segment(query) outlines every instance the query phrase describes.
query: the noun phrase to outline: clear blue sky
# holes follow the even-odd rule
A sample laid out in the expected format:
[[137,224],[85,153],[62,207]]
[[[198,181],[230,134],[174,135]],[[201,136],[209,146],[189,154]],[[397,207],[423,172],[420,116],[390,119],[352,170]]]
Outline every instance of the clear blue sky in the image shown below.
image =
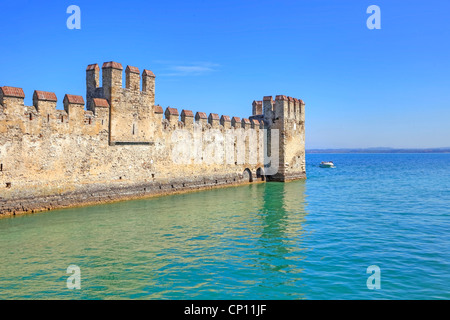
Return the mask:
[[[169,106],[248,118],[251,112],[251,102],[264,96],[282,94],[300,98],[306,102],[307,148],[346,147],[450,147],[450,1],[339,0],[281,1],[250,0],[230,1],[75,1],[0,1],[0,27],[2,40],[0,47],[0,85],[21,86],[26,94],[26,104],[30,105],[34,89],[56,92],[60,110],[65,93],[85,95],[85,69],[88,64],[113,60],[128,65],[150,69],[156,74],[156,102],[164,107]],[[81,8],[81,30],[68,30],[66,8],[73,3]],[[381,30],[368,30],[366,8],[373,3],[381,8]]]

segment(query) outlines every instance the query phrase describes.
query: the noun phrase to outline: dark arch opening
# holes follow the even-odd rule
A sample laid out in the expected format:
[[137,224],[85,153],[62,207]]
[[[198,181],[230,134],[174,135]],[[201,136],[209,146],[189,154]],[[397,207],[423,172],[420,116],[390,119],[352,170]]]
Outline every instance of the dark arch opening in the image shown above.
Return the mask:
[[261,181],[265,181],[265,179],[264,172],[262,168],[258,168],[256,171],[256,175],[257,179]]
[[252,174],[250,170],[251,169],[246,168],[243,173],[243,179],[244,181],[253,182],[253,179]]

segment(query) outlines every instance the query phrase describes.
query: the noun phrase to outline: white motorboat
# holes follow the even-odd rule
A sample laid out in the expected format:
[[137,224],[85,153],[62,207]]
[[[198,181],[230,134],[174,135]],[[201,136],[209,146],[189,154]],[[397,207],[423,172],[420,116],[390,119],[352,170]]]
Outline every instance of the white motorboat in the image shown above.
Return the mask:
[[331,161],[322,161],[319,166],[323,168],[332,168],[334,167],[334,163]]

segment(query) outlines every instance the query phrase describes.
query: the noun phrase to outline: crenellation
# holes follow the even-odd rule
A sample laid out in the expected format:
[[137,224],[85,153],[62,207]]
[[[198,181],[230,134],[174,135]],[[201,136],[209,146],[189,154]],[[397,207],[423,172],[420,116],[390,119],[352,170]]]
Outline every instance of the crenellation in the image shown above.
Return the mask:
[[214,113],[210,113],[208,117],[208,122],[211,126],[211,128],[215,128],[215,129],[219,127],[220,123],[220,118],[218,114]]
[[293,117],[296,122],[300,119],[300,115],[299,100],[297,98],[293,98],[294,102],[293,103],[294,113],[294,117]]
[[[64,110],[56,110],[57,96],[52,92],[35,90],[33,94],[33,106],[24,106],[25,94],[21,88],[0,86],[0,143],[0,161],[8,170],[8,181],[13,185],[6,190],[2,189],[3,206],[0,213],[26,203],[21,210],[36,210],[51,197],[58,199],[55,203],[66,203],[63,198],[68,194],[79,194],[78,202],[72,205],[85,203],[91,193],[102,195],[102,199],[123,198],[125,194],[134,196],[137,189],[146,189],[148,194],[155,191],[169,193],[175,190],[194,189],[221,185],[247,183],[262,173],[266,181],[284,181],[305,178],[304,143],[304,104],[302,100],[282,95],[265,97],[252,103],[252,114],[247,118],[220,116],[216,113],[194,112],[183,108],[180,115],[176,108],[168,107],[164,110],[160,105],[155,105],[155,74],[146,68],[141,74],[138,67],[127,66],[125,72],[125,89],[122,85],[123,70],[122,64],[112,61],[102,64],[102,82],[100,87],[100,69],[98,64],[91,64],[86,69],[86,96],[65,94],[63,101]],[[279,172],[270,172],[263,162],[265,152],[274,144],[278,144],[279,158],[275,163]],[[187,163],[175,163],[174,151],[188,154]],[[224,156],[222,162],[210,161]],[[23,199],[34,199],[32,203]]]
[[242,126],[241,119],[238,117],[232,117],[231,122],[231,126],[235,128],[235,129],[242,128]]
[[116,62],[110,61],[112,62],[105,62],[102,67],[102,86],[104,89],[105,98],[112,102],[111,97],[118,89],[122,89],[122,76],[123,68],[121,64]]
[[252,104],[252,115],[262,115],[263,113],[263,101],[258,101],[254,100]]
[[247,129],[251,128],[251,124],[250,120],[246,118],[242,118],[241,122],[242,126],[242,128]]
[[141,83],[140,76],[140,72],[138,68],[137,67],[127,66],[126,71],[125,69],[126,79],[126,88],[130,90],[137,91],[141,90],[140,89],[140,81]]
[[163,109],[160,105],[156,105],[155,107],[154,105],[154,113],[157,114],[163,114],[164,112],[163,113]]
[[67,112],[68,116],[69,125],[74,132],[78,132],[84,121],[84,100],[82,96],[66,94],[63,101],[64,106],[64,110]]
[[167,120],[162,117],[164,117],[164,113],[163,108],[159,105],[155,105],[153,108],[153,115],[155,123],[155,135],[161,133],[161,129],[162,131],[164,121],[167,121],[168,124],[168,122]]
[[294,99],[292,97],[288,96],[287,113],[287,119],[293,119],[294,117]]
[[55,93],[54,92],[50,92],[35,90],[33,96],[33,103],[36,107],[36,104],[40,101],[48,101],[57,102],[57,98]]
[[86,93],[87,109],[90,110],[91,108],[91,102],[93,98],[99,96],[99,87],[100,89],[99,74],[100,69],[97,63],[94,64],[90,64],[86,69]]
[[276,120],[274,121],[279,120],[282,122],[287,118],[288,100],[287,96],[283,95],[277,95],[275,99],[275,103],[273,107],[274,119]]
[[272,96],[264,96],[263,99],[263,112],[265,120],[271,123],[272,122],[273,114],[273,101]]
[[109,104],[107,100],[106,99],[98,98],[93,98],[91,103],[96,121],[100,129],[100,131],[107,130],[108,130],[109,126]]
[[[87,66],[86,71],[98,71],[100,70],[98,64],[96,63],[92,64],[91,64]],[[95,85],[97,88],[99,85],[98,81]]]
[[63,101],[64,105],[65,106],[70,104],[83,105],[85,104],[83,97],[79,95],[66,94]]
[[4,87],[0,87],[0,103],[2,104],[4,113],[12,118],[21,119],[21,114],[23,110],[25,94],[22,88],[6,86],[2,86]]
[[43,91],[35,90],[33,94],[33,105],[39,114],[43,117],[47,117],[50,119],[51,117],[55,112],[57,104],[57,98],[55,94],[56,93]]
[[190,110],[183,109],[181,113],[181,120],[186,128],[192,128],[194,123],[194,115],[192,111]]
[[222,115],[220,119],[220,123],[223,127],[226,131],[226,129],[230,129],[231,127],[231,121],[230,117],[226,115]]
[[107,100],[102,98],[95,98],[91,99],[93,100],[91,104],[94,107],[92,108],[95,114],[96,114],[97,110],[101,110],[104,108],[110,109],[109,108],[109,104]]
[[145,69],[144,70],[142,74],[142,91],[147,94],[148,98],[148,101],[149,105],[153,106],[155,102],[155,76],[153,72],[149,70]]
[[179,119],[179,113],[177,109],[175,108],[167,107],[165,113],[165,117],[169,122],[172,126],[177,126]]
[[251,121],[251,128],[259,130],[260,126],[260,121],[254,118],[253,118],[249,121]]
[[7,86],[2,86],[4,87],[0,87],[0,95],[2,104],[4,104],[4,103],[3,99],[8,97],[19,98],[25,98],[25,96],[24,92],[22,88]]
[[195,117],[195,121],[200,124],[204,127],[206,126],[208,118],[206,114],[207,113],[201,112],[196,112]]
[[299,99],[299,106],[300,112],[299,110],[300,116],[300,123],[303,124],[304,124],[305,120],[305,104],[303,100]]
[[[144,68],[143,77],[143,91],[139,90],[140,82],[139,69],[136,67],[127,66],[126,72],[126,87],[122,89],[122,64],[113,61],[104,63],[102,69],[103,85],[102,90],[97,97],[107,99],[110,105],[109,138],[111,146],[117,143],[150,143],[151,136],[157,131],[159,126],[155,120],[158,118],[152,110],[154,103],[154,75],[148,70]],[[149,81],[153,83],[153,87],[149,86]]]

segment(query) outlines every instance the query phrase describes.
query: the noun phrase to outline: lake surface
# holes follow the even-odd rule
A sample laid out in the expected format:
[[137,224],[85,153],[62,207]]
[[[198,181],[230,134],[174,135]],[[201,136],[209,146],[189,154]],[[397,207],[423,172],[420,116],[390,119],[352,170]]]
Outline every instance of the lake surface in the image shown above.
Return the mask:
[[[307,180],[288,183],[270,183],[228,188],[82,208],[58,210],[0,220],[0,299],[450,299],[450,154],[307,154]],[[69,290],[66,285],[68,265],[79,266],[81,274],[81,290]],[[366,283],[369,276],[366,269],[374,264],[380,268],[381,289],[369,290]],[[329,169],[319,168],[317,164],[324,160],[333,160],[337,168]]]

